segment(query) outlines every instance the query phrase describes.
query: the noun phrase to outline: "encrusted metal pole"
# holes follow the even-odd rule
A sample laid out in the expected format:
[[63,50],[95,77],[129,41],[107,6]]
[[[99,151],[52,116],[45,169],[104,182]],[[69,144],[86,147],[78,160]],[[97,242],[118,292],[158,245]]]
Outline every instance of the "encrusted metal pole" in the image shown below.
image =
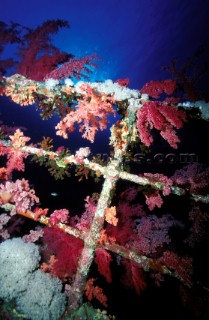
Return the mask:
[[68,313],[78,308],[82,302],[82,299],[86,282],[86,279],[90,268],[94,258],[96,247],[97,249],[97,241],[100,236],[100,231],[102,230],[104,223],[104,217],[105,211],[109,204],[111,199],[111,190],[114,188],[118,178],[117,176],[113,177],[108,176],[105,180],[103,186],[102,190],[94,216],[90,229],[86,236],[84,240],[84,247],[81,254],[78,264],[77,273],[76,271],[75,279],[71,287],[69,298],[69,302]]
[[[119,170],[122,163],[123,156],[128,144],[128,139],[124,140],[123,148],[118,148],[117,138],[115,135],[115,130],[110,130],[112,131],[111,140],[113,141],[114,149],[114,158],[110,162],[105,169],[104,178],[105,178],[102,189],[92,223],[90,228],[84,240],[84,247],[80,256],[77,270],[74,281],[71,287],[68,303],[68,308],[67,312],[70,314],[73,310],[77,309],[82,303],[82,299],[84,292],[87,277],[94,258],[96,248],[98,247],[97,241],[100,236],[100,232],[104,225],[105,210],[107,209],[111,202],[112,190],[114,189],[119,178]],[[120,122],[120,126],[121,136],[122,136],[126,128],[126,124],[125,120]]]

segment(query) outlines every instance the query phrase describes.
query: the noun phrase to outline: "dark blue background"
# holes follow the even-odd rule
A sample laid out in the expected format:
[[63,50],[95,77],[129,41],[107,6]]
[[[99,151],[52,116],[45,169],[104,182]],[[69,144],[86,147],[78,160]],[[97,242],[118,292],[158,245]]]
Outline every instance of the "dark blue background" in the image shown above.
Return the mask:
[[123,0],[53,0],[38,0],[34,1],[22,0],[1,0],[0,20],[7,22],[11,20],[29,27],[35,27],[48,19],[65,19],[69,21],[72,29],[61,31],[55,38],[55,44],[64,50],[79,56],[96,52],[103,60],[98,71],[92,80],[104,80],[110,78],[114,80],[118,78],[129,77],[131,81],[131,88],[140,88],[146,81],[155,80],[168,76],[161,72],[161,67],[168,64],[174,56],[183,59],[189,57],[200,44],[208,44],[209,34],[209,0],[203,0]]

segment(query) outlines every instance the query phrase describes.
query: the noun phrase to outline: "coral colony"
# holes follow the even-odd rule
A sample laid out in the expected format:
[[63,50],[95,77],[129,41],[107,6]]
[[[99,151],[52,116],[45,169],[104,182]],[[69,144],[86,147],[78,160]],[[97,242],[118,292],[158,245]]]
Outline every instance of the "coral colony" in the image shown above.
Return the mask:
[[[110,139],[111,155],[106,163],[97,157],[92,157],[90,147],[81,147],[73,154],[65,147],[54,149],[51,137],[44,137],[41,142],[34,145],[19,127],[13,130],[2,123],[0,146],[1,163],[0,174],[0,203],[1,207],[0,222],[0,283],[1,317],[5,318],[8,313],[17,318],[37,320],[74,319],[115,319],[115,315],[109,315],[109,302],[104,290],[114,281],[111,267],[122,269],[120,281],[140,295],[151,280],[158,285],[171,278],[180,284],[185,300],[198,281],[194,267],[192,249],[204,239],[204,228],[208,220],[208,185],[209,169],[198,163],[191,163],[179,169],[170,177],[164,174],[143,172],[133,173],[123,160],[133,158],[135,148],[139,147],[146,151],[154,145],[156,135],[174,149],[178,148],[180,141],[178,130],[193,117],[207,121],[209,117],[209,106],[206,102],[193,100],[185,88],[186,99],[178,95],[178,83],[173,80],[149,82],[140,90],[128,89],[128,79],[90,83],[88,77],[96,66],[97,56],[93,55],[80,58],[76,58],[69,54],[62,52],[51,44],[51,35],[55,34],[61,27],[68,27],[67,21],[57,20],[47,22],[33,30],[16,24],[8,25],[1,23],[1,52],[8,43],[17,44],[19,61],[11,59],[1,60],[1,71],[0,94],[7,97],[20,106],[35,105],[42,119],[48,119],[57,114],[60,118],[55,128],[56,134],[67,139],[73,131],[78,129],[82,138],[94,143],[97,132],[107,129],[110,114],[118,119],[110,128]],[[12,175],[18,171],[24,173],[25,161],[32,161],[46,167],[56,179],[64,179],[74,170],[81,180],[90,175],[102,182],[101,192],[85,197],[85,210],[82,215],[72,215],[67,208],[58,208],[52,212],[47,208],[41,206],[39,198],[35,191],[24,177],[12,181]],[[181,219],[162,209],[169,196],[177,203],[184,199],[187,205]],[[23,219],[36,221],[36,227],[26,231],[22,227]],[[98,281],[99,275],[93,276],[91,271],[92,265],[107,283],[103,288]],[[121,190],[116,188],[120,181],[125,182],[126,187]],[[209,294],[206,285],[202,282],[202,290]]]

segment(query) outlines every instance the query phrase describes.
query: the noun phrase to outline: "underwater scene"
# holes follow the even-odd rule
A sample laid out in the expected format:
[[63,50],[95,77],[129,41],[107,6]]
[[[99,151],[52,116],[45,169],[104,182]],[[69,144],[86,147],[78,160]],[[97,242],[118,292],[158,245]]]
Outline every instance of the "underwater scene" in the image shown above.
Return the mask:
[[2,0],[0,14],[0,320],[143,320],[156,318],[163,320],[209,320],[209,265],[207,255],[209,248],[209,65],[209,0],[185,0],[105,0],[58,0],[50,1]]

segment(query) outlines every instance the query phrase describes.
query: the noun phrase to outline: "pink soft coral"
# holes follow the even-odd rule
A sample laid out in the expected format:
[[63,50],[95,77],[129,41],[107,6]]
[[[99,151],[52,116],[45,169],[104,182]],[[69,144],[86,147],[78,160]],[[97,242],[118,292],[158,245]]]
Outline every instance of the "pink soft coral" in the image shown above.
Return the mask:
[[55,226],[57,224],[61,222],[62,223],[67,223],[68,220],[69,210],[65,209],[62,209],[58,210],[54,210],[54,211],[50,216],[49,220],[51,225]]
[[6,165],[7,169],[7,175],[9,176],[14,170],[23,171],[24,171],[25,167],[23,160],[25,158],[27,158],[28,154],[20,149],[20,148],[25,146],[26,142],[27,142],[31,139],[28,137],[24,136],[23,132],[21,130],[17,129],[14,133],[14,135],[10,135],[9,137],[11,141],[11,147],[9,146],[4,146],[4,145],[0,143],[0,155],[6,155],[8,160]]
[[112,113],[116,116],[116,112],[113,108],[113,101],[112,97],[107,96],[104,94],[96,92],[89,84],[82,84],[84,85],[80,88],[85,92],[83,98],[78,99],[78,105],[75,111],[73,111],[66,115],[65,118],[60,121],[56,127],[57,131],[57,135],[63,136],[64,138],[68,137],[67,131],[70,132],[74,131],[75,127],[75,123],[79,123],[79,131],[83,132],[82,137],[94,142],[95,135],[98,130],[102,130],[106,129],[108,121],[106,117]]
[[159,248],[165,246],[165,244],[170,244],[171,240],[169,233],[170,228],[175,227],[182,227],[182,224],[176,220],[175,220],[169,215],[165,215],[159,218],[155,215],[151,215],[146,217],[142,217],[138,222],[138,224],[135,229],[137,235],[134,241],[134,245],[139,251],[146,255],[156,253]]
[[162,204],[163,204],[163,200],[160,194],[159,190],[155,190],[151,193],[145,193],[146,200],[146,204],[147,204],[150,211],[151,211],[156,207],[161,208]]
[[[22,212],[26,212],[26,211],[31,209],[31,208],[34,204],[39,202],[39,198],[35,195],[35,191],[32,189],[30,189],[29,183],[28,181],[24,179],[20,180],[19,179],[15,181],[17,182],[6,181],[6,183],[4,184],[0,184],[0,200],[4,203],[10,202],[15,204],[15,209],[14,207],[13,214],[17,211]],[[5,200],[5,199],[5,194],[7,198],[7,200]]]
[[205,168],[202,164],[196,163],[192,163],[180,169],[175,171],[174,175],[170,178],[173,180],[174,184],[181,186],[189,190],[190,192],[195,193],[201,192],[202,193],[209,192],[208,184],[209,176],[209,167]]
[[93,199],[89,196],[87,196],[85,200],[86,201],[85,206],[85,210],[81,216],[82,217],[79,217],[76,215],[71,218],[71,222],[70,220],[72,226],[77,228],[78,229],[83,231],[87,231],[89,229],[93,219],[96,209],[96,204]]

